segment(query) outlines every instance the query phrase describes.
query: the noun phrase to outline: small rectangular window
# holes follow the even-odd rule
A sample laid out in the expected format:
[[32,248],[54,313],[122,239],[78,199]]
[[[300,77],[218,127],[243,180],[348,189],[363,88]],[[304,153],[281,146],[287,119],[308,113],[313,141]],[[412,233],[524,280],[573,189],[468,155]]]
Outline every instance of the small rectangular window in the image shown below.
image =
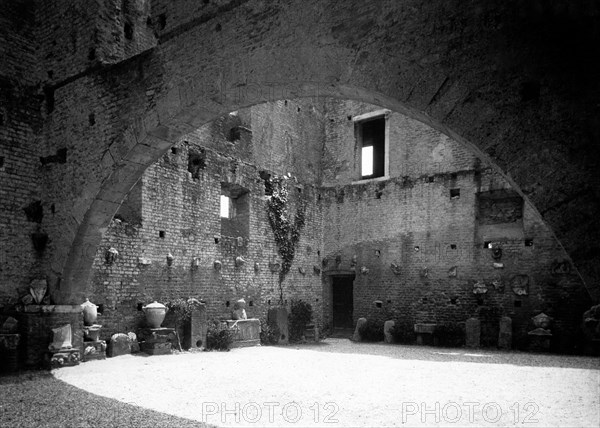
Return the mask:
[[456,199],[460,198],[460,189],[458,188],[454,189],[451,189],[450,192],[450,198],[452,199]]

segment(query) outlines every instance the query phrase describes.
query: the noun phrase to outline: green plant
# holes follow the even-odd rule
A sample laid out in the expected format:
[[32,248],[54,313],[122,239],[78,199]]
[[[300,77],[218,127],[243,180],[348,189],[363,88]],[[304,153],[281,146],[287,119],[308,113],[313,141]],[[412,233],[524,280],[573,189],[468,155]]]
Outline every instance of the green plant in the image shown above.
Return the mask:
[[216,321],[212,323],[209,323],[207,331],[207,340],[206,349],[208,350],[229,351],[231,345],[233,341],[233,333],[229,329],[226,324],[224,325]]
[[372,342],[378,342],[384,340],[384,325],[383,321],[379,320],[368,319],[366,323],[359,328],[359,332],[363,341]]
[[260,322],[261,326],[260,339],[262,345],[274,345],[278,343],[280,334],[280,329],[276,324],[272,323],[268,323],[261,319]]
[[193,311],[198,309],[201,305],[200,301],[194,298],[182,299],[184,298],[179,298],[166,302],[165,305],[169,312],[173,313],[175,318],[175,322],[177,325],[190,320]]
[[435,335],[437,338],[439,346],[454,347],[460,347],[464,345],[465,337],[465,333],[462,327],[458,323],[452,322],[442,323],[437,325],[435,329]]
[[312,321],[312,308],[310,304],[302,300],[293,299],[291,302],[291,308],[290,313],[288,316],[289,327],[290,341],[298,341],[303,337],[307,325]]
[[394,325],[390,331],[395,343],[406,344],[413,344],[415,341],[414,325],[407,321],[401,321],[397,320]]
[[296,212],[293,222],[288,209],[289,201],[289,193],[287,185],[288,177],[283,177],[271,177],[268,182],[272,190],[272,195],[268,198],[267,209],[269,222],[274,234],[275,241],[282,260],[281,268],[279,274],[280,302],[283,302],[283,294],[282,283],[285,277],[290,271],[295,255],[296,246],[300,238],[300,233],[305,224],[305,203],[300,197],[296,205]]

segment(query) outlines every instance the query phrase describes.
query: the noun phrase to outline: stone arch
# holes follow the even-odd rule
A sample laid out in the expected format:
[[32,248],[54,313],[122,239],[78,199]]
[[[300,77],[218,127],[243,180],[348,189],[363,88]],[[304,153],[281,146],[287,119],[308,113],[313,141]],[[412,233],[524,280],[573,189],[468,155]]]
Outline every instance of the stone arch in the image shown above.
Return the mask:
[[[214,20],[198,18],[176,28],[166,29],[157,46],[112,67],[81,77],[97,91],[108,93],[128,117],[112,129],[111,141],[102,141],[110,155],[74,196],[75,218],[61,245],[70,251],[56,254],[54,264],[62,273],[61,299],[79,301],[73,294],[85,287],[94,253],[103,231],[126,194],[147,167],[175,143],[176,138],[229,111],[266,101],[309,96],[327,96],[364,101],[403,113],[429,125],[464,144],[494,165],[540,212],[578,264],[595,261],[571,234],[583,235],[593,228],[593,213],[599,202],[576,190],[591,175],[591,166],[582,157],[547,155],[546,149],[566,150],[576,137],[595,154],[598,124],[591,124],[595,104],[591,95],[573,101],[568,85],[574,77],[552,67],[569,46],[562,43],[548,45],[533,37],[536,32],[551,33],[552,28],[538,19],[535,11],[522,10],[518,5],[488,6],[483,2],[476,8],[407,4],[368,5],[361,2],[339,4],[314,1],[274,10],[265,3],[249,2],[212,17],[223,22],[236,21],[237,25],[220,24],[215,31]],[[66,91],[80,93],[90,89],[74,80],[55,92],[53,101],[58,111],[81,108],[60,101],[69,97]],[[569,65],[581,79],[598,89],[598,82],[591,79],[599,68],[598,61],[579,68],[585,58],[576,56]],[[582,9],[566,19],[574,28],[586,11]],[[540,96],[540,70],[550,74],[543,81],[547,97]],[[506,54],[505,44],[520,43],[519,53]],[[306,10],[317,11],[318,20],[306,20]],[[557,202],[552,200],[553,191],[566,196]],[[453,36],[470,43],[455,44]],[[519,24],[531,27],[517,32]],[[497,60],[498,55],[508,55],[503,62]],[[82,170],[92,160],[82,160]],[[493,40],[480,38],[493,35]]]

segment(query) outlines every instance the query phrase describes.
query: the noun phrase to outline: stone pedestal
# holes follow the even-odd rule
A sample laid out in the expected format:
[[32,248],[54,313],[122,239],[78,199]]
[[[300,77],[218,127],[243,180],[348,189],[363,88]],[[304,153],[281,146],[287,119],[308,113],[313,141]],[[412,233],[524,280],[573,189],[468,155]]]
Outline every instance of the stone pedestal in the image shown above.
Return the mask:
[[414,325],[414,330],[417,336],[417,345],[430,345],[437,346],[437,339],[435,335],[436,323],[418,323]]
[[358,342],[362,342],[362,337],[360,333],[360,329],[367,323],[367,319],[363,317],[358,319],[357,322],[354,333],[352,337],[352,341]]
[[318,327],[312,324],[310,324],[306,326],[303,336],[306,341],[311,341],[318,342],[319,340],[319,336]]
[[0,334],[0,372],[8,372],[8,373],[17,371],[19,367],[19,350],[20,334]]
[[75,348],[69,349],[63,349],[56,351],[50,351],[45,354],[44,359],[44,364],[46,368],[53,369],[59,368],[67,366],[73,366],[78,365],[81,359],[81,355],[80,350]]
[[48,366],[47,357],[48,346],[51,342],[53,337],[52,329],[68,324],[70,324],[73,332],[72,339],[72,347],[80,351],[83,346],[83,320],[82,309],[80,305],[28,305],[23,308],[23,311],[15,315],[19,322],[19,329],[21,345],[20,347],[23,354],[20,359],[21,364],[26,368],[38,368],[42,365]]
[[146,328],[141,330],[138,336],[139,340],[141,341],[140,346],[141,351],[150,355],[157,355],[170,354],[172,351],[172,344],[176,342],[177,338],[175,329],[171,328]]
[[552,335],[550,331],[546,329],[542,328],[537,328],[528,332],[529,344],[529,350],[537,352],[548,352],[550,349]]
[[465,324],[465,338],[466,346],[470,348],[480,348],[481,328],[481,323],[479,319],[475,318],[469,318]]
[[[207,321],[206,308],[205,304],[200,304],[198,309],[193,311],[191,316],[189,338],[190,344],[185,343],[184,347],[191,349],[203,350],[206,346],[208,325]],[[187,336],[185,341],[187,342]]]
[[389,320],[384,322],[384,339],[385,343],[393,343],[393,336],[391,332],[395,325],[395,321],[391,320]]
[[260,345],[260,321],[257,319],[246,319],[244,320],[227,320],[227,326],[233,333],[233,341],[231,345],[231,348],[254,346]]
[[500,320],[499,330],[498,345],[498,349],[510,350],[512,347],[512,319],[509,317],[502,317]]
[[95,324],[97,325],[85,326],[83,328],[84,338],[84,342],[87,341],[98,341],[99,339],[101,328],[103,326]]
[[280,334],[278,340],[278,344],[288,344],[289,342],[288,312],[286,308],[282,307],[276,307],[268,310],[267,318],[270,325],[276,325],[279,329]]

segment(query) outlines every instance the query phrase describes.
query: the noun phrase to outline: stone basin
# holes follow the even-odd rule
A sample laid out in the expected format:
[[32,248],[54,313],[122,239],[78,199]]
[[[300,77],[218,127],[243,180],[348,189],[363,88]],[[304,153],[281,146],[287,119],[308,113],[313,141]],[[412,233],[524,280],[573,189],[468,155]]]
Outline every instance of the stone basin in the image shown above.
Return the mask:
[[226,322],[228,327],[233,333],[233,342],[231,346],[233,348],[239,347],[256,346],[260,345],[260,333],[261,331],[259,319],[253,318],[254,319],[236,320],[227,320]]

